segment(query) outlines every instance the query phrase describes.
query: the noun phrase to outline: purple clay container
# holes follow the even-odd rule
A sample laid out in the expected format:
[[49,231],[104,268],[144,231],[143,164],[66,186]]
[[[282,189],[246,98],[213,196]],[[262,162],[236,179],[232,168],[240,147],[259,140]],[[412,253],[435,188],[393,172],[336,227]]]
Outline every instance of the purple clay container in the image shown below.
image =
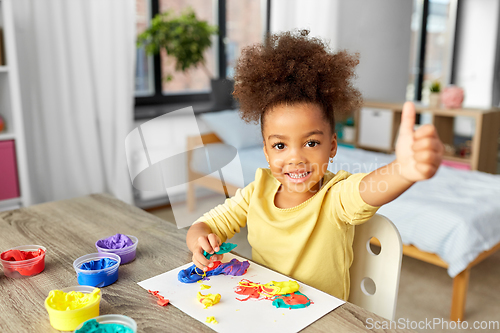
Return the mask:
[[122,265],[130,262],[134,260],[136,256],[136,250],[138,243],[138,238],[134,236],[130,235],[125,235],[128,237],[132,240],[133,244],[133,245],[124,248],[118,249],[109,249],[100,247],[96,244],[100,241],[109,237],[107,237],[99,240],[95,243],[95,245],[99,253],[112,253],[117,255],[121,258],[121,262],[120,265]]

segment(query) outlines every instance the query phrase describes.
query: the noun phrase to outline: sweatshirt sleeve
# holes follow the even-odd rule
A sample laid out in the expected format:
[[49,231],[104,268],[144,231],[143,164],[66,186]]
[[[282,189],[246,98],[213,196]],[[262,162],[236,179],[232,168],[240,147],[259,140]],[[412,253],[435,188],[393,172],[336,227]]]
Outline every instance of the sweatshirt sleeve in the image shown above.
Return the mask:
[[213,233],[214,233],[224,242],[228,239],[233,237],[235,233],[239,232],[241,228],[246,226],[248,210],[250,203],[250,199],[254,190],[255,182],[253,182],[242,189],[238,189],[233,197],[227,198],[224,203],[217,206],[206,213],[193,223],[205,222],[210,227]]
[[349,175],[344,179],[335,184],[330,190],[332,191],[334,197],[333,204],[333,214],[340,220],[348,224],[355,225],[362,224],[371,218],[377,211],[380,207],[371,206],[362,200],[360,193],[360,182],[366,175],[366,173],[356,173],[358,174]]

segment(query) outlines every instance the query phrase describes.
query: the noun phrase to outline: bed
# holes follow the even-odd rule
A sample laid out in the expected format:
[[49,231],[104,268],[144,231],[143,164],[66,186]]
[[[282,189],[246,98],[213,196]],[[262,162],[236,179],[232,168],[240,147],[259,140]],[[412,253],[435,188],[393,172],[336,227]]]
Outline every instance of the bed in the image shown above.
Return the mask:
[[[435,177],[427,181],[417,183],[394,201],[380,208],[379,213],[386,216],[394,222],[400,232],[404,245],[403,254],[444,268],[453,280],[453,289],[450,319],[455,321],[464,319],[464,313],[470,270],[476,265],[500,248],[500,176],[474,171],[465,171],[442,166]],[[254,179],[256,168],[267,168],[267,162],[263,153],[259,126],[250,124],[238,123],[236,112],[225,111],[221,113],[204,115],[200,117],[214,132],[188,138],[188,161],[188,208],[192,210],[195,204],[194,190],[196,186],[204,187],[231,196],[241,187],[248,185]],[[342,169],[353,173],[360,172],[369,172],[394,160],[393,155],[339,146],[337,155],[328,169],[334,173]],[[206,168],[206,154],[200,154],[200,150],[192,150],[202,144],[212,148],[210,158],[232,159],[226,154],[231,154],[228,144],[237,148],[237,156],[221,170],[226,187],[221,187],[219,178]]]

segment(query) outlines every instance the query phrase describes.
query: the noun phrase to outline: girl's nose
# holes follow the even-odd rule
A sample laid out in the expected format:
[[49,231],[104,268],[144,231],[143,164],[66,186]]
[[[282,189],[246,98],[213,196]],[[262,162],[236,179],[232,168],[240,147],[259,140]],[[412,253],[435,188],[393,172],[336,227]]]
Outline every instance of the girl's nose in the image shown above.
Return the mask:
[[302,152],[298,149],[296,148],[290,150],[290,154],[288,160],[288,164],[295,164],[297,165],[302,163],[303,164],[304,164],[306,159],[305,158],[301,153]]

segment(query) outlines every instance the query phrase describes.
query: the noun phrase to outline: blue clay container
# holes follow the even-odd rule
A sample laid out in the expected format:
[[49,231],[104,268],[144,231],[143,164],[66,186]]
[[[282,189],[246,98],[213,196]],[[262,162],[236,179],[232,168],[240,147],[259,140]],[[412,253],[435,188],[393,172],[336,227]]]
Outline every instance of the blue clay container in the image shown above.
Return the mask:
[[[91,286],[101,288],[111,284],[118,280],[118,269],[120,265],[121,259],[118,255],[110,253],[91,253],[83,256],[75,260],[73,264],[75,270],[77,274],[78,284],[83,285]],[[96,261],[104,258],[108,258],[117,262],[114,265],[103,269],[95,270],[84,270],[80,268],[83,264],[92,261]]]

